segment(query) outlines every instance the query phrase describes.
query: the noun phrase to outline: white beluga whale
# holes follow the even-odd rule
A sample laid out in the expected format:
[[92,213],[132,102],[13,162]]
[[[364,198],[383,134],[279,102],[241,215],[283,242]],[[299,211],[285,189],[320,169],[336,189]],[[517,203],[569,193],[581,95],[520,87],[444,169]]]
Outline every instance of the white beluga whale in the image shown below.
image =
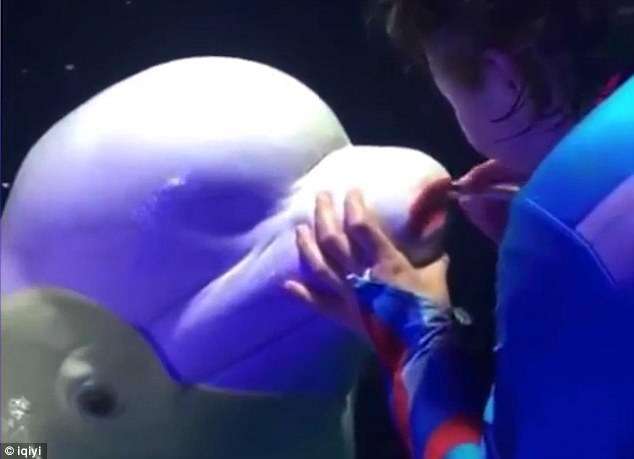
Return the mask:
[[[69,316],[82,307],[62,307],[50,288],[72,292],[88,304],[102,343],[120,338],[98,322],[115,320],[137,338],[130,348],[145,346],[139,355],[152,357],[169,378],[160,382],[171,387],[194,387],[208,389],[205,406],[214,417],[210,393],[222,397],[312,398],[320,403],[297,404],[293,415],[318,416],[322,408],[338,427],[347,408],[346,399],[367,349],[357,337],[299,302],[282,288],[284,280],[301,277],[302,268],[295,246],[294,227],[312,221],[316,193],[328,189],[340,209],[347,190],[359,188],[385,228],[414,263],[424,263],[440,253],[444,200],[418,199],[449,174],[430,156],[409,148],[353,145],[333,112],[316,94],[294,78],[265,65],[234,58],[207,57],[186,59],[153,67],[105,90],[59,121],[32,147],[15,180],[2,219],[2,293],[17,304],[28,303],[34,312],[38,303],[64,317],[68,335],[83,325]],[[9,401],[30,400],[30,419],[53,419],[59,403],[36,392],[55,388],[21,384],[22,378],[53,378],[42,366],[28,366],[17,373],[18,360],[10,359],[5,371],[21,375],[3,380],[3,419],[8,419]],[[11,319],[24,334],[30,325],[41,329],[39,345],[54,347],[55,323],[47,314],[24,315],[14,306]],[[286,424],[284,409],[248,413],[273,429]],[[62,431],[52,424],[40,428],[41,439],[72,444],[73,431]],[[117,368],[96,357],[92,366],[125,385],[127,380]],[[3,355],[21,355],[25,340],[3,338]],[[341,434],[334,441],[340,444],[323,457],[346,457],[351,454]],[[261,457],[244,445],[246,453],[234,452],[230,457]],[[159,404],[166,420],[179,409]],[[313,428],[308,421],[304,426],[307,444]],[[79,329],[75,331],[89,344],[91,335]],[[219,408],[218,421],[229,414]],[[95,313],[99,307],[114,317]],[[69,346],[60,352],[75,352]]]

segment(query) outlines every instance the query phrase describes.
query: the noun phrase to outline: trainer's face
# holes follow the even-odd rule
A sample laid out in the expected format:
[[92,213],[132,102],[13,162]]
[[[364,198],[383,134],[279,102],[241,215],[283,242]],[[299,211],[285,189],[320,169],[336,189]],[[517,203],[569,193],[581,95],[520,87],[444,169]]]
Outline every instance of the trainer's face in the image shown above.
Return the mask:
[[468,84],[456,68],[455,58],[448,57],[438,46],[427,51],[427,58],[432,76],[437,87],[452,107],[458,122],[468,141],[478,152],[489,158],[498,160],[508,168],[517,172],[528,173],[532,172],[550,150],[555,134],[548,120],[544,123],[537,115],[537,106],[526,90],[527,83],[515,64],[514,56],[500,51],[486,50],[479,58],[473,60],[473,65],[478,65],[477,80]]

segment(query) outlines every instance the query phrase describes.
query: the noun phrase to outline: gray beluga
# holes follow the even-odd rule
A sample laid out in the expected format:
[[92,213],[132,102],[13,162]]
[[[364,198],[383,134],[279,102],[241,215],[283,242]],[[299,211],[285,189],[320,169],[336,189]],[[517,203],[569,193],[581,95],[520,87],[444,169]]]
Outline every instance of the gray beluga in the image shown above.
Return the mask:
[[304,458],[347,457],[352,446],[345,437],[347,417],[340,409],[344,401],[305,397],[222,392],[199,386],[184,386],[172,380],[141,335],[103,308],[76,294],[57,289],[31,289],[3,298],[1,311],[2,341],[2,437],[4,442],[47,442],[49,458],[79,459],[134,458],[160,459],[177,458]]

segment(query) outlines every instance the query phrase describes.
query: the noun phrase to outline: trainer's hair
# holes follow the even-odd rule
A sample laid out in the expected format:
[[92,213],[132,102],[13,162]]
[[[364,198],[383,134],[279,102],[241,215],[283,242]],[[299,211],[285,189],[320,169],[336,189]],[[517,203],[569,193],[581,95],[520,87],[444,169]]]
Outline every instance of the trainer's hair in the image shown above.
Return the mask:
[[[552,106],[552,82],[556,81],[568,101],[567,111],[579,114],[596,98],[599,88],[622,63],[608,65],[600,47],[606,43],[612,21],[622,10],[610,4],[610,0],[380,0],[374,6],[372,17],[382,17],[389,35],[404,52],[423,68],[427,69],[426,54],[431,51],[438,59],[443,71],[465,85],[476,86],[481,82],[481,60],[483,51],[492,48],[508,52],[514,57],[527,82],[525,90],[542,114]],[[633,60],[631,46],[628,51],[630,64]]]

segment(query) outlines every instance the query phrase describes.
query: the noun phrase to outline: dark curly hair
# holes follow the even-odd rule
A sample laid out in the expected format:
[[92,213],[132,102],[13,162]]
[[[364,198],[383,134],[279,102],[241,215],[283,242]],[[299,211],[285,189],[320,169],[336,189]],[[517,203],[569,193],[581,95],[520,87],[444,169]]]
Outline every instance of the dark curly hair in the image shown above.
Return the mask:
[[[480,83],[482,51],[491,48],[507,51],[513,55],[527,82],[526,93],[544,116],[552,101],[552,82],[556,81],[569,103],[569,107],[560,108],[579,116],[597,95],[600,87],[619,66],[624,66],[623,59],[615,60],[601,49],[620,14],[624,11],[623,0],[619,9],[612,0],[383,0],[375,5],[374,13],[380,12],[389,34],[401,49],[423,67],[427,67],[426,54],[431,50],[440,56],[440,63],[444,71],[466,85],[476,86]],[[632,61],[633,50],[631,46],[621,54]],[[624,36],[634,35],[630,24]]]

